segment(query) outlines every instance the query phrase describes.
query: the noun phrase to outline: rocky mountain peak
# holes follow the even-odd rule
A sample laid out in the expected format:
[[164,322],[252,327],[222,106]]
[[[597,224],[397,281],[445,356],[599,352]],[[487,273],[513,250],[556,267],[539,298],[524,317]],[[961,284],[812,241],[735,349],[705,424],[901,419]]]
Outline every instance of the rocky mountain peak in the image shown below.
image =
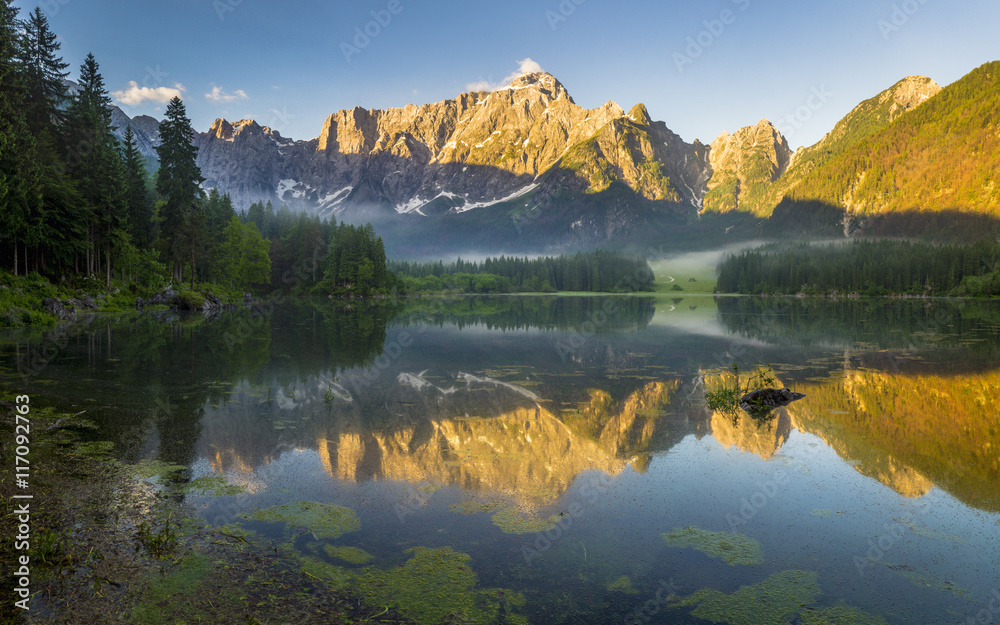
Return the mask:
[[528,88],[533,88],[554,100],[558,100],[562,98],[567,98],[570,103],[574,103],[568,92],[562,84],[553,76],[545,72],[525,73],[511,82],[501,90],[516,90]]
[[709,159],[712,176],[708,183],[709,192],[705,198],[703,209],[724,212],[745,208],[752,210],[764,190],[787,170],[792,157],[792,152],[786,139],[769,120],[762,119],[756,125],[743,127],[733,134],[724,131],[710,144]]
[[233,141],[233,126],[226,120],[222,118],[217,118],[213,123],[209,131],[211,135],[218,139],[229,141]]
[[893,103],[890,114],[893,118],[918,106],[938,93],[942,88],[933,80],[925,76],[916,76],[906,77],[880,96],[884,100],[892,99]]
[[628,113],[628,117],[635,123],[643,126],[647,126],[651,124],[652,120],[644,104],[640,103],[634,106]]

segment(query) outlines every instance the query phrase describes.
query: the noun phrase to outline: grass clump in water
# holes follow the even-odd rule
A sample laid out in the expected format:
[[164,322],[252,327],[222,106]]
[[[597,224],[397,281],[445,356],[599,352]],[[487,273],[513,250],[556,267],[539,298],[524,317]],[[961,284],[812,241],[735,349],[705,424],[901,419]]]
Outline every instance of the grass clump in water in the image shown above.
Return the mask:
[[337,505],[304,501],[258,510],[250,514],[244,513],[238,516],[245,519],[266,522],[285,522],[289,531],[292,527],[303,527],[314,535],[317,540],[328,538],[338,538],[344,534],[360,530],[361,526],[360,521],[355,511],[349,508]]
[[756,540],[737,533],[713,532],[692,526],[688,526],[662,535],[666,543],[672,547],[685,548],[690,547],[698,550],[712,557],[719,557],[732,567],[738,564],[755,565],[763,563],[763,552],[760,543]]
[[778,573],[757,584],[742,587],[730,595],[714,589],[702,589],[675,605],[682,606],[696,605],[691,615],[716,623],[727,623],[731,625],[771,625],[777,623],[785,623],[822,595],[816,573],[791,570]]

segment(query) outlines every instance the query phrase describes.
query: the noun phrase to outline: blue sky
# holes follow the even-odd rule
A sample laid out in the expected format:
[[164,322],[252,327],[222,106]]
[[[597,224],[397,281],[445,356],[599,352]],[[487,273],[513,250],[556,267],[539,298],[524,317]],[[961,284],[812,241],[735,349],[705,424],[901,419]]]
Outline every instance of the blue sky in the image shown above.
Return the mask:
[[[496,84],[516,72],[526,58],[557,77],[579,104],[592,109],[612,99],[626,109],[639,102],[686,140],[709,142],[717,135],[768,118],[785,131],[793,147],[813,144],[856,104],[911,74],[925,74],[945,86],[985,62],[1000,59],[1000,3],[992,0],[814,0],[794,2],[756,0],[662,1],[554,0],[459,1],[455,0],[366,0],[351,2],[236,0],[174,0],[159,2],[116,0],[47,0],[40,4],[62,42],[62,53],[75,79],[86,52],[94,52],[108,86],[127,113],[161,116],[166,96],[181,93],[196,130],[206,130],[217,116],[233,120],[251,117],[295,139],[315,138],[329,113],[356,106],[386,108],[451,99],[475,83]],[[25,14],[35,3],[15,2]]]

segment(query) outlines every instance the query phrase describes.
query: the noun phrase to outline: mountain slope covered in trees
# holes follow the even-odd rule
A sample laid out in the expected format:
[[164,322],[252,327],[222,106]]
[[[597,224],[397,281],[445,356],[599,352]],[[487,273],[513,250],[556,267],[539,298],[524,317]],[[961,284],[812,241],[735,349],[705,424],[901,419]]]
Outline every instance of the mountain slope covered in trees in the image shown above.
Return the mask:
[[1000,61],[984,65],[947,87],[908,114],[902,115],[886,128],[864,138],[840,155],[812,171],[802,182],[788,193],[785,201],[823,203],[840,207],[853,214],[909,211],[916,212],[958,210],[1000,217],[1000,182],[996,179],[1000,166]]

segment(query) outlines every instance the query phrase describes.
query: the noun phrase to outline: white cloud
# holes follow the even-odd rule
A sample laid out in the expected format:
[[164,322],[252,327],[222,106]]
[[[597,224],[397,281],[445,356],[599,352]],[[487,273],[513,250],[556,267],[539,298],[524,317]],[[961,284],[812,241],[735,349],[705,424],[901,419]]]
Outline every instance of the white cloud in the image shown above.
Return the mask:
[[213,86],[211,92],[205,94],[206,99],[215,102],[229,102],[237,100],[245,100],[249,98],[244,90],[236,90],[231,94],[226,94],[220,86]]
[[492,82],[492,78],[468,83],[466,85],[466,90],[470,92],[481,91],[495,91],[507,85],[511,82],[524,75],[530,73],[540,73],[544,71],[540,64],[534,61],[530,58],[526,58],[518,62],[519,69],[508,76],[498,83]]
[[506,77],[501,84],[505,85],[508,84],[519,77],[529,73],[540,73],[544,71],[541,66],[530,58],[526,58],[518,62],[519,66],[519,70]]
[[165,103],[175,97],[181,97],[181,93],[186,90],[180,83],[176,83],[173,88],[167,87],[158,87],[154,88],[146,87],[140,87],[136,81],[129,81],[128,89],[111,92],[114,99],[127,106],[137,106],[146,101]]

